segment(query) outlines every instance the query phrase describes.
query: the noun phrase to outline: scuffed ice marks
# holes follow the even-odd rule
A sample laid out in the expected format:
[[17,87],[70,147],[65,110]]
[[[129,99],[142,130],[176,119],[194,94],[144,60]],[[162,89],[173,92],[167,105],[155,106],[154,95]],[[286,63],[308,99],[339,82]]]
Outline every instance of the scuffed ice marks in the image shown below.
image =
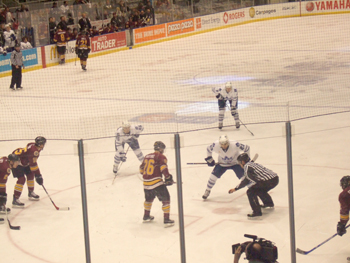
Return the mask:
[[291,87],[308,86],[315,85],[327,80],[327,78],[319,76],[307,75],[297,75],[293,74],[295,75],[281,75],[274,78],[261,78],[250,80],[251,83],[252,81],[254,86],[263,87],[269,86],[270,87]]

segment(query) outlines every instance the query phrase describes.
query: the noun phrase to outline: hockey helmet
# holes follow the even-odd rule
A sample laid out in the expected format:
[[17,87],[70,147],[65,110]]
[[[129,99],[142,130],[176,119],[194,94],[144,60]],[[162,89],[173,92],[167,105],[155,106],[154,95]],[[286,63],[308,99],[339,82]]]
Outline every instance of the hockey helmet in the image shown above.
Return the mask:
[[229,145],[229,140],[227,135],[221,135],[219,138],[219,143],[221,146],[225,145]]
[[46,143],[46,138],[42,137],[43,136],[39,136],[35,138],[35,144],[36,146],[45,145]]
[[346,187],[350,186],[350,176],[349,175],[342,177],[342,179],[340,181],[340,185],[342,188],[343,189],[348,188]]
[[246,163],[250,161],[250,158],[248,154],[247,153],[243,153],[241,154],[237,157],[237,161],[240,163],[243,161]]
[[130,128],[131,125],[130,124],[128,121],[123,121],[122,124],[122,128]]
[[232,83],[230,82],[226,82],[225,87],[226,91],[228,89],[232,89]]
[[164,150],[166,148],[165,144],[161,141],[156,141],[154,144],[154,150],[157,151]]
[[11,153],[13,154],[9,154],[8,156],[8,160],[12,161],[13,162],[20,161],[20,157],[18,155]]

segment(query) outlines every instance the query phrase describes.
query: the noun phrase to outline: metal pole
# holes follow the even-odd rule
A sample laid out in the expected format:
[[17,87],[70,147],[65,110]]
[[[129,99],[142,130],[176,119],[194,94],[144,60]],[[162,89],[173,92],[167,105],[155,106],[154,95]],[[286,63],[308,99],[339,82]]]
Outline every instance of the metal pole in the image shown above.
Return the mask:
[[177,188],[178,203],[179,225],[180,243],[181,257],[181,261],[182,263],[186,263],[185,243],[184,226],[183,202],[182,185],[181,165],[180,152],[180,138],[178,133],[176,133],[175,136],[175,148],[176,166],[177,184],[176,182]]
[[288,180],[288,189],[289,209],[290,231],[290,237],[291,259],[291,263],[296,263],[296,256],[295,235],[295,229],[294,210],[294,206],[293,185],[293,181],[292,160],[292,145],[291,140],[292,134],[291,129],[291,125],[290,121],[286,121],[286,138],[287,154],[287,158]]
[[82,139],[78,141],[79,166],[80,168],[80,179],[81,189],[82,203],[83,215],[84,229],[85,247],[86,261],[87,263],[91,263],[90,248],[89,236],[88,217],[87,205],[86,186],[85,175],[84,158],[83,141]]

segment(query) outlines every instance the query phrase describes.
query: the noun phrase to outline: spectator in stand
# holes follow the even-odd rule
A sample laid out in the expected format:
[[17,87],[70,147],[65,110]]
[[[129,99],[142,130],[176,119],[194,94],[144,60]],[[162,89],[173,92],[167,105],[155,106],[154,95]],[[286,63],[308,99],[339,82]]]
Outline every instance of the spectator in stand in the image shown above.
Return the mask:
[[56,20],[58,20],[60,16],[60,10],[57,5],[57,2],[54,2],[49,12],[49,16],[51,17],[55,17]]
[[50,40],[50,44],[54,44],[55,43],[54,40],[54,36],[56,32],[56,29],[57,25],[55,21],[55,18],[54,17],[50,17],[49,20],[49,24]]
[[17,40],[13,30],[11,29],[10,24],[8,24],[5,26],[6,32],[5,30],[4,34],[5,45],[7,52],[12,52],[14,49]]
[[150,22],[146,22],[149,26],[149,24],[153,25],[154,23],[154,17],[152,12],[151,10],[153,9],[146,9],[146,10],[145,14],[147,19],[145,20]]
[[85,13],[86,12],[82,13],[82,17],[79,21],[80,31],[85,30],[90,31],[91,27],[91,24],[89,18],[85,17],[88,15]]
[[120,0],[119,5],[121,11],[127,13],[125,12],[129,12],[129,8],[125,3],[123,0]]
[[75,23],[74,20],[74,8],[72,4],[70,7],[69,5],[69,10],[66,12],[68,19],[67,25],[73,25]]
[[146,25],[149,24],[149,19],[143,9],[142,11],[141,9],[140,14],[140,18],[139,23],[140,27],[148,26]]
[[20,8],[17,8],[15,12],[29,12],[29,9],[23,4],[21,4]]
[[31,49],[33,48],[30,42],[28,42],[28,38],[26,36],[22,38],[21,46],[21,50],[27,49]]
[[75,0],[73,3],[73,5],[78,5],[85,4],[85,2],[81,0]]
[[112,13],[113,8],[114,8],[110,2],[110,0],[106,0],[106,2],[104,6],[103,7],[104,10],[107,10],[108,14]]
[[67,25],[66,18],[63,14],[60,18],[60,22],[57,24],[57,28],[59,26],[63,31],[67,31],[68,26]]
[[5,9],[5,12],[6,24],[11,24],[15,22],[15,20],[12,15],[12,14],[7,6]]
[[61,4],[60,9],[62,14],[66,14],[69,10],[68,2],[66,1],[64,1],[62,5]]
[[93,5],[92,17],[95,17],[95,20],[100,20],[102,16],[100,10],[99,6],[96,4]]
[[6,24],[6,18],[5,7],[4,9],[0,9],[0,25],[5,24]]

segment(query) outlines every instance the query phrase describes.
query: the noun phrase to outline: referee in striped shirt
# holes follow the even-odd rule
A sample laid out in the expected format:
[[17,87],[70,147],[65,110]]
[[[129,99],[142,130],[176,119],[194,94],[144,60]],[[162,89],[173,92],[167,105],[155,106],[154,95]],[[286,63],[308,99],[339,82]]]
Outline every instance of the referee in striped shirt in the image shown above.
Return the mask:
[[[250,158],[247,153],[243,153],[238,156],[237,160],[244,170],[244,175],[241,180],[240,184],[234,188],[229,190],[230,194],[246,186],[248,187],[247,194],[251,208],[252,208],[253,212],[252,214],[247,214],[248,218],[257,217],[262,216],[261,208],[273,208],[274,204],[272,198],[267,192],[274,188],[278,185],[279,181],[278,175],[272,171],[261,165],[250,161]],[[259,205],[258,196],[263,203],[263,205]]]

